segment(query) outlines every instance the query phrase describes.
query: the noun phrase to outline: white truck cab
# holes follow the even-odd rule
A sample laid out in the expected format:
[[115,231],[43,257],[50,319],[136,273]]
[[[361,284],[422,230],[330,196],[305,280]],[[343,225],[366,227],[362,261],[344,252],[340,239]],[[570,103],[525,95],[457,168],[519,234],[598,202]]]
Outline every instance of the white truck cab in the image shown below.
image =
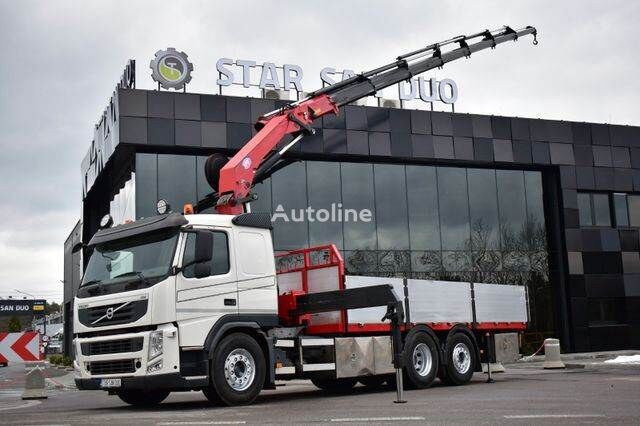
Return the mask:
[[[234,324],[262,332],[278,324],[277,286],[269,217],[257,215],[236,216],[209,214],[191,215],[167,214],[99,231],[89,243],[89,248],[93,249],[74,307],[75,380],[81,389],[136,389],[162,388],[168,390],[205,388],[209,384],[207,351],[220,330]],[[119,392],[125,398],[134,398],[135,392]]]

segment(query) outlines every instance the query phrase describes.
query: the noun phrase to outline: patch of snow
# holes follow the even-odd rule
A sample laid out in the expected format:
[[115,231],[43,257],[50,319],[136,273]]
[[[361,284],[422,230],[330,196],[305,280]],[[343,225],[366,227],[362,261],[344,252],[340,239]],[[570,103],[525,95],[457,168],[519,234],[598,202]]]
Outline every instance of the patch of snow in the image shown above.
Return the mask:
[[604,361],[605,363],[614,364],[640,364],[640,353],[639,355],[621,356],[616,357],[616,358]]

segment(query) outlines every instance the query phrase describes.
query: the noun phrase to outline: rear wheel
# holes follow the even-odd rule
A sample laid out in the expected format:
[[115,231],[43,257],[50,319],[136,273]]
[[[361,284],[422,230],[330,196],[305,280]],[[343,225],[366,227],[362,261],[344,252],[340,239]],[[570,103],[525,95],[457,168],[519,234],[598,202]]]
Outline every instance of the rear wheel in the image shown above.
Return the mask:
[[256,341],[248,335],[240,333],[234,333],[224,338],[217,347],[211,362],[212,385],[203,392],[210,401],[217,404],[221,403],[227,405],[240,405],[249,404],[255,400],[263,387],[266,371],[264,354]]
[[141,406],[141,407],[157,405],[167,398],[170,392],[166,391],[140,390],[130,390],[117,392],[117,396],[125,403],[135,406]]
[[462,385],[468,383],[471,379],[473,375],[476,361],[474,346],[470,338],[466,335],[462,333],[456,333],[448,339],[446,350],[447,364],[444,369],[444,373],[442,379],[445,383],[453,385]]
[[404,377],[408,387],[416,389],[426,388],[430,386],[435,379],[438,370],[439,364],[438,350],[436,344],[429,334],[422,332],[417,332],[409,336],[405,343],[404,356],[405,365],[404,372]]

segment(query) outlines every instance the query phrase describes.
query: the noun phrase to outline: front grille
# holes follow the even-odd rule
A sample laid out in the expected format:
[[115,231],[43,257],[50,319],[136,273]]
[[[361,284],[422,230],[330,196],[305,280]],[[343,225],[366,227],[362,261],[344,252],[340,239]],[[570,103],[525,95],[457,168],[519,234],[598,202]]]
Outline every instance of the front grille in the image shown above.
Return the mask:
[[131,352],[136,352],[142,350],[143,346],[143,339],[141,336],[136,338],[124,339],[82,343],[81,346],[82,354],[87,356]]
[[78,310],[78,318],[81,323],[88,327],[97,327],[130,323],[139,319],[146,313],[148,300],[137,300],[135,301],[127,302],[88,308]]
[[124,373],[134,373],[136,369],[135,364],[135,360],[131,359],[126,360],[106,361],[101,361],[91,362],[87,364],[87,370],[93,375],[123,374]]

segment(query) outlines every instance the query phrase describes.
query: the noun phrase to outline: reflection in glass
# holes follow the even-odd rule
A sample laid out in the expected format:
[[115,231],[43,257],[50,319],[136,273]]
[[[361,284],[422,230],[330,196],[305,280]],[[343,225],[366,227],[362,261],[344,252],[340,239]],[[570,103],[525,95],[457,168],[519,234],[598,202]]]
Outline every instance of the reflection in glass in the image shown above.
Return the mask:
[[640,227],[640,196],[634,195],[636,196],[628,196],[629,218],[630,225],[636,227]]
[[[158,198],[167,200],[170,205],[172,210],[176,212],[182,212],[184,204],[188,203],[193,204],[197,202],[197,191],[196,176],[197,164],[195,156],[172,155],[166,154],[158,154]],[[155,211],[155,202],[152,207]]]
[[343,247],[342,222],[335,220],[331,220],[331,212],[339,208],[341,204],[340,171],[340,164],[333,162],[307,162],[307,188],[309,201],[308,206],[314,209],[315,213],[314,220],[308,223],[309,229],[309,242],[313,247],[314,245],[335,244],[340,250]]
[[441,231],[442,248],[446,250],[462,250],[466,248],[468,244],[470,236],[470,231],[468,197],[466,174],[466,170],[462,168],[449,168],[439,167],[437,171],[437,176],[439,200],[439,208]]
[[522,171],[502,170],[496,170],[499,207],[500,214],[501,240],[503,251],[515,251],[522,250],[520,235],[526,222],[526,201],[525,194],[524,175]]
[[407,205],[405,171],[403,166],[384,164],[375,164],[374,169],[375,199],[376,205],[375,215],[377,226],[378,250],[407,250],[409,246],[409,240],[407,216]]
[[407,165],[406,170],[408,209],[408,219],[410,234],[410,242],[411,250],[440,250],[441,246],[439,217],[438,208],[438,198],[436,172],[436,168],[428,166],[415,166]]
[[375,250],[377,246],[376,226],[373,175],[373,167],[371,164],[349,163],[341,163],[342,191],[342,203],[344,209],[353,209],[360,211],[367,209],[372,212],[372,219],[370,222],[360,221],[353,221],[343,222],[345,250],[353,250],[360,249]]
[[157,192],[158,188],[157,154],[145,154],[137,153],[135,159],[135,172],[136,176],[135,183],[136,188],[135,193],[135,205],[136,219],[152,216],[156,214],[156,204],[158,200],[158,196]]
[[596,226],[611,226],[611,218],[609,202],[609,198],[608,194],[597,194],[593,193],[592,196],[593,204],[594,222]]
[[[274,245],[277,250],[289,250],[308,246],[308,226],[304,218],[304,211],[308,206],[306,182],[306,163],[298,162],[279,170],[271,176],[272,186],[273,212],[280,216],[274,217]],[[286,215],[286,219],[281,215]]]
[[577,195],[579,215],[579,222],[581,226],[589,226],[593,225],[591,205],[591,199],[590,194],[586,193],[578,193]]
[[496,250],[500,248],[499,239],[499,221],[495,174],[495,170],[473,169],[468,169],[468,174],[470,217],[471,231],[470,250]]
[[615,193],[613,196],[615,213],[616,221],[616,226],[629,226],[629,219],[627,202],[627,198],[626,194]]

